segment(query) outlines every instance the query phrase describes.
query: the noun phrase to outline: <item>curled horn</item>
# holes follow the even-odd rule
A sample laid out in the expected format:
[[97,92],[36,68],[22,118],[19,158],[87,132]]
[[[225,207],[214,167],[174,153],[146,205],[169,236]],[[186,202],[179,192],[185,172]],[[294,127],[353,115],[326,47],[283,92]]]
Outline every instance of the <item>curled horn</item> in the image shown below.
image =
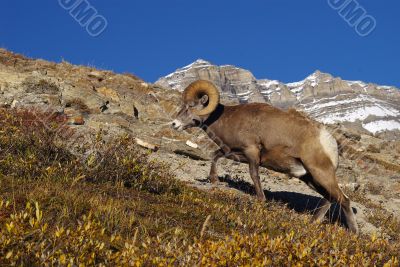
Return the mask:
[[193,110],[194,113],[199,116],[203,116],[208,115],[214,111],[219,104],[220,96],[218,90],[214,84],[208,81],[202,80],[198,80],[189,85],[183,92],[183,99],[185,103],[188,103],[199,99],[205,95],[209,96],[208,97],[208,105],[201,110]]

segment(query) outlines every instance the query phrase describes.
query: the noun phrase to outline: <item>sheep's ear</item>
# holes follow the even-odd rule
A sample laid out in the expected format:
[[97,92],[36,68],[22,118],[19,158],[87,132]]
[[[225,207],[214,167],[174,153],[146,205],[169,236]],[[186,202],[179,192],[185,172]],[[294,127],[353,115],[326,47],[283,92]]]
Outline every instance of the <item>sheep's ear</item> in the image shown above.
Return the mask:
[[206,103],[207,103],[209,99],[208,95],[205,95],[200,98],[200,102],[202,105],[206,105]]

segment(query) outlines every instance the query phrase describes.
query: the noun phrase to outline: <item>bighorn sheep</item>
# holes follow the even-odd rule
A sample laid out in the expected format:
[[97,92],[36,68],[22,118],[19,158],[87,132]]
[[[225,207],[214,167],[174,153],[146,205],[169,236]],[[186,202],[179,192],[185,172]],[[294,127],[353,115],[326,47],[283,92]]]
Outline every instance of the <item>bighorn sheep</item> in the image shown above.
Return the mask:
[[264,103],[253,103],[231,106],[221,105],[218,89],[209,81],[199,80],[189,85],[183,92],[183,106],[172,123],[173,128],[180,131],[191,127],[201,127],[220,148],[214,154],[211,166],[210,175],[211,182],[218,182],[216,165],[219,158],[224,157],[249,164],[250,175],[253,181],[257,195],[260,200],[266,200],[259,177],[259,166],[299,178],[324,197],[324,202],[313,218],[318,221],[322,219],[330,207],[330,202],[338,202],[344,211],[348,228],[353,232],[357,232],[358,228],[350,204],[350,200],[339,187],[335,173],[338,166],[338,149],[336,141],[325,128],[295,110],[284,111]]

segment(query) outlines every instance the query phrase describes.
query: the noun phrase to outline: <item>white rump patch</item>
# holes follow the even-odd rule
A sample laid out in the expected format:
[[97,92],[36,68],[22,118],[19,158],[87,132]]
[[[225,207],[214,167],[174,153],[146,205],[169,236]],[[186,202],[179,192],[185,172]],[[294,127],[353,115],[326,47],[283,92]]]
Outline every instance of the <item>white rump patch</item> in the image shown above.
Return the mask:
[[338,166],[339,158],[338,147],[337,143],[335,139],[325,128],[321,128],[320,132],[320,136],[319,139],[324,151],[331,160],[335,168],[339,167]]
[[299,164],[291,166],[290,174],[295,177],[298,178],[299,178],[305,175],[307,172],[302,164]]

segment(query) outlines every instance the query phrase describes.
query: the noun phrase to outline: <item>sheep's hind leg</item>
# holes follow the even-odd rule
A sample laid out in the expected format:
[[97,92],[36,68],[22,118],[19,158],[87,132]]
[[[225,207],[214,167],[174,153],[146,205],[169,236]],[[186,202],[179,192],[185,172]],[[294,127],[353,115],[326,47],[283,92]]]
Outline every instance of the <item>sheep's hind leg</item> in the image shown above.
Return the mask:
[[330,201],[326,200],[328,199],[323,198],[322,202],[323,201],[321,206],[317,208],[316,209],[315,213],[313,215],[313,221],[318,222],[324,221],[323,220],[328,210],[330,209],[331,205]]
[[[354,233],[358,233],[358,226],[356,222],[354,214],[350,205],[350,200],[342,191],[339,187],[337,181],[333,168],[329,170],[323,170],[319,168],[313,168],[310,170],[312,177],[311,184],[315,187],[316,191],[322,195],[330,202],[337,202],[341,207],[345,215],[346,222],[348,227],[350,231]],[[317,219],[322,217],[326,212],[330,208],[325,201],[325,205],[321,209],[315,216]]]

